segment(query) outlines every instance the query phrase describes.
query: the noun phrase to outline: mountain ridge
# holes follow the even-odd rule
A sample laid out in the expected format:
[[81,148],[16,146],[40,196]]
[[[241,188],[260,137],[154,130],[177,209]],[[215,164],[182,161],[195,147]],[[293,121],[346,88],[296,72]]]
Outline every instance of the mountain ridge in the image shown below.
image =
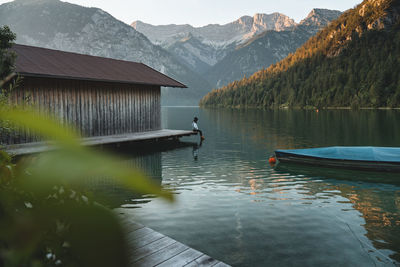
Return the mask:
[[283,31],[266,31],[254,37],[239,45],[224,58],[208,70],[205,74],[210,84],[217,87],[221,87],[235,80],[241,79],[245,76],[249,76],[259,70],[267,67],[281,60],[291,53],[292,53],[323,27],[328,25],[332,19],[337,18],[341,13],[340,11],[323,9],[313,9],[306,18],[296,25],[289,28]]
[[118,20],[103,10],[96,8],[89,8],[56,0],[18,0],[0,5],[0,24],[9,25],[12,31],[17,34],[17,43],[97,56],[141,62],[191,87],[185,91],[163,88],[164,94],[163,103],[175,102],[178,96],[182,98],[181,102],[184,103],[186,99],[190,99],[186,103],[193,104],[210,88],[207,81],[181,63],[167,51],[158,46],[151,43],[143,34],[138,32],[130,26]]
[[[234,50],[237,45],[267,30],[282,30],[295,24],[294,20],[285,15],[279,13],[265,14],[258,13],[253,16],[243,16],[234,21],[222,25],[218,24],[210,24],[200,27],[194,27],[188,24],[175,25],[177,24],[161,25],[156,26],[139,21],[132,22],[131,26],[148,37],[151,42],[162,47],[174,55],[179,61],[198,73],[204,73],[207,68],[214,65],[229,53]],[[181,42],[189,35],[192,37],[185,42]]]
[[400,107],[400,83],[397,77],[400,72],[400,52],[398,48],[400,44],[400,2],[396,0],[364,0],[361,4],[345,12],[341,16],[311,38],[301,47],[284,59],[268,68],[255,73],[250,77],[232,83],[208,94],[201,101],[201,105],[208,106],[241,107],[305,107],[309,106],[320,107],[348,106],[357,107]]
[[[266,67],[285,56],[302,43],[305,36],[298,38],[293,33],[288,31],[297,27],[292,19],[279,13],[265,14],[256,14],[252,16],[243,16],[235,21],[227,24],[231,28],[230,39],[224,41],[218,32],[210,33],[214,24],[205,26],[206,33],[216,36],[223,42],[213,44],[205,42],[204,38],[195,33],[185,32],[179,33],[175,40],[162,47],[151,42],[147,37],[130,26],[116,19],[106,12],[97,8],[89,8],[55,0],[17,0],[13,2],[0,5],[0,24],[8,24],[17,34],[18,43],[99,56],[141,62],[188,85],[189,89],[177,89],[163,88],[163,105],[196,105],[199,99],[216,86],[218,81],[209,78],[209,71],[211,66],[216,65],[224,59],[228,64],[222,67],[228,70],[233,66],[239,67],[226,77],[226,83]],[[254,60],[246,59],[241,59],[240,64],[236,63],[233,57],[230,62],[226,56],[236,55],[236,51],[242,50],[242,56],[246,56],[245,49],[253,49],[251,56]],[[266,35],[264,28],[273,28],[270,39],[261,37]],[[268,47],[270,43],[273,47],[273,42],[278,43],[280,48]],[[191,27],[190,25],[177,25],[184,28]],[[254,48],[257,43],[263,43],[258,48]],[[286,41],[285,38],[294,38]],[[254,35],[257,31],[262,33]],[[216,25],[221,30],[221,25]]]
[[[266,32],[271,31],[278,32],[293,31],[306,22],[295,23],[294,20],[285,15],[276,12],[271,14],[267,14],[257,13],[252,16],[243,16],[232,22],[223,25],[215,24],[211,24],[197,28],[187,24],[178,25],[174,24],[170,25],[160,25],[156,26],[137,21],[132,24],[136,29],[147,35],[152,42],[161,46],[175,56],[183,64],[205,77],[213,87],[224,85],[236,79],[240,79],[245,75],[250,75],[261,68],[265,68],[286,56],[288,53],[292,52],[313,34],[317,32],[320,27],[341,13],[340,11],[323,9],[313,9],[304,20],[313,18],[307,25],[303,25],[305,30],[309,32],[302,36],[296,36],[292,34],[286,34],[287,37],[292,37],[298,39],[295,45],[293,40],[289,40],[290,46],[289,50],[283,40],[276,45],[283,47],[279,52],[279,47],[275,47],[273,51],[278,51],[275,55],[264,55],[261,47],[256,48],[257,52],[252,51],[252,56],[254,60],[244,58],[246,53],[237,51],[257,39]],[[227,28],[231,32],[226,36],[231,36],[222,43],[215,42],[216,40],[211,37],[216,35],[220,38],[219,30]],[[210,32],[214,26],[215,32],[210,36]],[[242,68],[237,65],[242,63],[247,64]],[[267,48],[265,53],[272,53]],[[229,57],[234,57],[238,59],[229,59]],[[207,29],[205,35],[203,29]]]
[[154,43],[162,46],[170,44],[170,40],[171,38],[175,40],[189,33],[207,44],[213,45],[217,47],[228,45],[235,42],[240,42],[260,33],[267,30],[274,30],[279,31],[291,26],[295,25],[294,20],[283,14],[282,14],[276,12],[271,14],[256,13],[254,16],[243,16],[234,21],[224,24],[210,24],[199,27],[195,27],[189,24],[152,25],[141,21],[135,21],[130,25],[136,30],[142,33],[146,36]]

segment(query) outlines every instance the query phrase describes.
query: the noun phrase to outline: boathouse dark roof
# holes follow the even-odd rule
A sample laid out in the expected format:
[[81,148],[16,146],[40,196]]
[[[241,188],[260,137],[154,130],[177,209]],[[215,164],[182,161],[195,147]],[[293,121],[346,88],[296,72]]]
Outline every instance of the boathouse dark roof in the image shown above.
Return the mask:
[[15,44],[12,49],[16,52],[17,56],[16,63],[16,72],[22,76],[56,78],[110,82],[120,83],[139,84],[186,88],[185,85],[153,69],[142,63],[92,56],[62,51],[43,48],[24,45]]

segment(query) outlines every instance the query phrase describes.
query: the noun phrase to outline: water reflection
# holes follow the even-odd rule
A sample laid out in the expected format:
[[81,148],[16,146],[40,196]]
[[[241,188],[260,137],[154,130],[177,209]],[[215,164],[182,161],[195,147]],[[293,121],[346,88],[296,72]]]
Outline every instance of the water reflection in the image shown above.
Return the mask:
[[[252,170],[248,176],[239,184],[235,183],[231,184],[235,192],[249,196],[251,201],[255,203],[264,203],[269,206],[268,212],[278,216],[273,210],[278,209],[284,218],[279,224],[285,231],[281,229],[275,229],[277,237],[270,237],[271,240],[285,238],[298,245],[311,248],[315,243],[328,245],[327,249],[320,252],[325,253],[331,249],[334,253],[342,253],[343,247],[352,251],[351,259],[363,266],[378,265],[382,264],[395,265],[400,264],[400,204],[400,186],[385,184],[375,184],[357,181],[335,180],[320,173],[319,176],[307,174],[277,168],[269,173],[268,177],[260,178],[253,178],[266,172],[262,169]],[[241,243],[249,241],[245,233],[235,236]],[[256,232],[261,236],[267,236],[271,233],[260,227]],[[304,236],[307,240],[293,240],[286,231],[297,236]],[[265,221],[260,214],[252,214],[251,219]],[[295,261],[294,253],[285,255]],[[273,262],[282,263],[282,259],[273,258]],[[313,258],[308,264],[316,265]],[[273,227],[273,223],[269,220],[268,227]],[[247,224],[240,222],[240,229]],[[301,229],[309,234],[296,232]],[[298,212],[294,211],[300,208],[304,213]],[[331,243],[335,243],[338,247],[333,248]],[[235,213],[236,222],[240,221]],[[332,261],[327,255],[326,261]],[[294,223],[290,216],[296,218]],[[316,232],[318,236],[313,235],[312,231]],[[271,210],[271,205],[276,207]],[[241,256],[243,251],[238,252]],[[354,211],[360,212],[356,215]]]
[[204,114],[213,127],[220,127],[227,130],[223,133],[231,135],[235,133],[258,144],[273,144],[277,149],[328,146],[335,146],[339,145],[348,146],[352,145],[379,146],[395,146],[399,145],[400,128],[400,110],[362,110],[358,111],[344,110],[322,110],[318,112],[307,110],[267,110],[263,111],[251,109],[246,110],[226,109],[205,109]]
[[275,170],[284,173],[293,173],[299,175],[314,177],[320,177],[324,179],[328,179],[343,180],[348,181],[378,183],[383,184],[383,183],[396,185],[400,185],[400,173],[392,173],[380,172],[364,171],[345,169],[339,169],[326,167],[312,166],[307,166],[299,164],[289,163],[280,163],[276,165]]
[[193,144],[193,148],[192,152],[193,158],[196,162],[198,160],[199,150],[202,145],[202,141],[203,143],[202,139],[197,145],[197,143]]
[[207,140],[200,145],[193,144],[189,147],[176,150],[166,150],[161,153],[162,185],[175,189],[177,200],[174,205],[168,205],[159,199],[143,204],[136,204],[140,209],[122,211],[131,214],[140,222],[180,241],[232,265],[249,266],[371,266],[400,264],[400,189],[397,177],[390,174],[372,174],[348,170],[316,169],[278,164],[274,169],[268,163],[268,157],[275,149],[338,145],[364,145],[395,146],[400,143],[400,120],[398,111],[322,111],[318,113],[309,111],[210,110],[193,108],[163,108],[163,128],[189,129],[194,113],[202,120],[202,127],[207,133]]
[[[183,149],[193,147],[193,150],[197,150],[197,156],[202,143],[188,142],[165,141],[163,142],[135,143],[120,145],[108,145],[101,148],[115,154],[121,157],[121,161],[130,167],[141,170],[144,174],[156,184],[161,185],[162,183],[162,152],[167,151],[171,152],[175,150]],[[112,208],[124,207],[125,208],[138,208],[154,199],[155,196],[136,194],[126,189],[107,177],[99,178],[101,179],[90,180],[91,187],[95,193],[94,196],[102,200],[101,202]]]
[[[119,185],[112,179],[108,177],[99,178],[90,181],[91,188],[95,193],[94,197],[103,200],[100,202],[112,208],[122,207],[129,208],[134,208],[140,205],[151,201],[155,197],[153,196],[137,194]],[[127,159],[127,154],[122,161],[128,166],[142,171],[157,184],[161,185],[162,179],[161,156],[161,152],[146,153],[148,154],[138,153],[132,153]]]
[[[335,195],[345,197],[348,201],[340,200],[340,203],[351,203],[352,208],[360,212],[362,217],[365,221],[362,225],[366,231],[365,236],[372,242],[372,246],[365,241],[359,240],[361,244],[367,252],[376,258],[378,262],[392,263],[396,262],[400,262],[400,195],[400,187],[394,185],[365,183],[360,181],[364,180],[376,182],[392,182],[399,184],[399,175],[387,174],[370,173],[355,171],[335,171],[335,175],[324,168],[315,168],[312,170],[299,166],[286,166],[282,164],[275,169],[284,177],[298,177],[303,176],[303,179],[309,181],[296,190],[304,195],[304,200],[326,199],[330,202]],[[276,180],[275,178],[274,183],[284,183],[287,187],[288,183],[294,182],[294,179],[286,179]],[[351,233],[351,227],[345,218],[340,219],[339,215],[334,215],[340,222],[348,227]],[[333,177],[345,178],[349,182],[333,180]],[[311,204],[311,202],[306,202],[303,204]],[[348,211],[351,209],[343,209],[343,211]]]

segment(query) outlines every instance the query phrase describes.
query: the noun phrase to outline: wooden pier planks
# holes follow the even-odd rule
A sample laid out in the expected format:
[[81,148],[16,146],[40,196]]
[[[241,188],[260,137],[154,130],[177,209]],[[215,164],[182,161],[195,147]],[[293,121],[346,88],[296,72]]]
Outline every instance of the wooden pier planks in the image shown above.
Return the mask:
[[162,267],[173,266],[175,267],[184,266],[192,267],[197,266],[211,266],[220,267],[229,266],[229,265],[214,259],[203,253],[187,246],[175,240],[142,225],[130,221],[125,217],[121,217],[122,221],[127,233],[128,244],[134,246],[130,254],[130,262],[131,266],[147,266],[145,267],[158,266]]
[[[105,136],[87,137],[82,139],[82,145],[89,146],[93,146],[107,144],[130,142],[136,142],[152,140],[159,141],[157,140],[172,139],[177,139],[183,136],[195,135],[195,133],[191,131],[179,130],[174,130],[164,129],[162,130],[152,131],[135,133],[121,134],[117,135]],[[33,142],[31,143],[17,144],[6,146],[5,149],[8,153],[16,156],[25,155],[44,152],[56,149],[56,147],[51,145],[47,142]]]

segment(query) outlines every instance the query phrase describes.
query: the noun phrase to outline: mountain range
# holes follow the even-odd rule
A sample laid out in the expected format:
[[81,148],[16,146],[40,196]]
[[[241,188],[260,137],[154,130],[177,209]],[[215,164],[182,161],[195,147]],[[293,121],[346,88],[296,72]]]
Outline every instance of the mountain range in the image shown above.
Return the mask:
[[227,85],[206,95],[201,101],[201,105],[208,106],[239,107],[261,107],[265,108],[288,107],[311,107],[315,108],[332,107],[400,107],[400,83],[398,78],[400,71],[400,0],[365,0],[356,7],[345,12],[336,20],[329,24],[294,52],[279,62],[257,72],[250,76]]
[[307,18],[298,24],[288,17],[279,13],[244,16],[233,22],[224,25],[212,24],[202,27],[193,27],[189,25],[173,25],[155,26],[138,21],[128,25],[120,21],[101,9],[84,7],[57,0],[15,0],[15,1],[0,5],[0,25],[8,25],[17,35],[17,43],[106,57],[141,62],[186,84],[189,89],[162,88],[162,105],[197,105],[199,99],[213,88],[223,85],[266,67],[293,52],[321,28],[339,15],[340,11],[314,9]]
[[329,22],[340,16],[341,12],[332,10],[320,9],[313,9],[307,17],[298,24],[285,28],[281,31],[268,30],[260,34],[237,46],[235,50],[209,69],[204,75],[210,83],[215,87],[221,87],[235,80],[239,80],[245,76],[249,76],[261,69],[269,67],[270,65],[283,59],[298,48],[321,29],[329,24]]
[[162,46],[175,42],[188,34],[190,34],[205,43],[215,47],[222,47],[237,42],[241,42],[267,30],[274,30],[279,31],[294,25],[296,24],[294,21],[285,15],[278,13],[274,13],[272,14],[256,14],[252,17],[248,16],[244,16],[233,22],[224,25],[212,24],[201,27],[194,27],[190,25],[166,25],[156,26],[139,21],[136,21],[131,24],[136,30],[144,34],[154,43],[159,44]]
[[294,20],[280,13],[266,14],[256,14],[252,17],[244,16],[233,22],[224,25],[212,24],[198,28],[187,25],[166,25],[156,26],[137,21],[131,24],[134,28],[145,35],[155,44],[159,45],[168,51],[184,64],[194,71],[203,75],[213,87],[219,87],[253,73],[282,59],[302,45],[308,39],[331,21],[337,18],[341,13],[340,11],[321,9],[313,9],[306,18],[297,24]]
[[210,87],[205,79],[181,63],[170,53],[158,46],[151,43],[148,38],[128,25],[116,19],[106,12],[97,8],[88,8],[56,0],[16,0],[11,2],[0,5],[0,25],[9,25],[12,31],[17,34],[17,43],[86,54],[132,61],[141,62],[186,84],[191,89],[163,88],[164,101],[168,103],[171,100],[180,99],[180,104],[192,104],[208,91]]

